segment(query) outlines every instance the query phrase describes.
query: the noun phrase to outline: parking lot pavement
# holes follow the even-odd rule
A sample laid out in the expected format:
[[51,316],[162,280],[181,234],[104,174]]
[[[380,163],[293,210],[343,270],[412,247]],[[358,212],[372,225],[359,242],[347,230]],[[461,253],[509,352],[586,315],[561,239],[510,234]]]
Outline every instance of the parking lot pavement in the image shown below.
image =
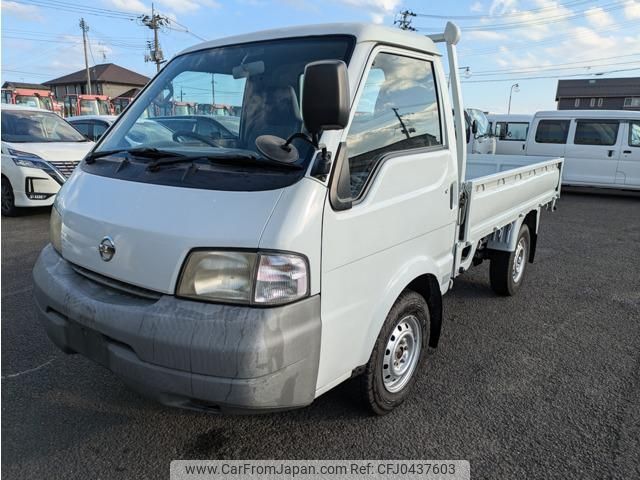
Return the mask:
[[536,262],[529,267],[525,285],[516,298],[497,298],[489,289],[487,263],[467,273],[445,297],[445,323],[439,349],[431,355],[410,400],[397,411],[383,418],[368,417],[356,402],[353,384],[345,384],[319,398],[311,407],[291,412],[249,417],[207,415],[162,407],[133,393],[106,370],[77,355],[67,357],[51,344],[36,319],[31,294],[31,266],[47,241],[48,211],[30,212],[19,218],[2,220],[2,473],[8,478],[167,478],[171,459],[233,458],[470,459],[473,478],[563,478],[623,479],[640,478],[640,201],[636,198],[570,194],[560,199],[558,213],[543,215]]

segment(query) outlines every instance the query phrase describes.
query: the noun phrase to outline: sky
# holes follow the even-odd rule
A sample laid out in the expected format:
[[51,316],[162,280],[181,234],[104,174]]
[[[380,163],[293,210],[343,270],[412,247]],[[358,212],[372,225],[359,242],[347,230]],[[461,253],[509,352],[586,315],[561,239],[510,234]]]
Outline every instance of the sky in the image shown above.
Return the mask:
[[[414,0],[155,0],[155,8],[171,20],[160,33],[160,42],[166,58],[206,39],[212,39],[269,28],[327,22],[370,22],[393,26],[400,11],[410,10],[418,15],[410,17],[411,25],[420,34],[441,32],[449,18],[462,28],[462,39],[459,45],[459,63],[463,70],[463,97],[467,106],[498,113],[506,112],[510,93],[513,89],[511,113],[526,113],[556,109],[555,92],[558,78],[607,78],[625,76],[640,76],[640,0],[451,0],[447,2],[430,2]],[[39,83],[84,68],[84,60],[79,20],[83,16],[89,27],[89,64],[112,62],[149,76],[155,74],[155,65],[144,61],[147,42],[152,39],[152,31],[141,24],[137,16],[151,13],[151,3],[143,0],[3,0],[1,6],[1,80]]]

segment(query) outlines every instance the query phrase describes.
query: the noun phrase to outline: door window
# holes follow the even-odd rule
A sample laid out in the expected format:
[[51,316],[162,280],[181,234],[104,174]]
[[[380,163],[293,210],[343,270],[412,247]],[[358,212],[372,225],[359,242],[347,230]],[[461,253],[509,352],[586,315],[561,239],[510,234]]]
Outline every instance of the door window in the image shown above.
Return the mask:
[[73,124],[74,128],[80,132],[80,133],[86,137],[90,137],[90,124],[86,122],[78,122]]
[[351,186],[353,198],[358,198],[362,193],[367,182],[379,161],[388,153],[420,148],[442,146],[442,139],[440,115],[432,62],[387,53],[380,53],[376,57],[372,65],[363,88],[347,138],[351,176]]
[[108,128],[108,124],[101,122],[95,122],[93,128],[93,140],[96,141],[103,135]]
[[617,140],[619,125],[619,121],[609,120],[578,120],[574,140],[574,144],[585,145],[603,145],[608,146],[615,145]]
[[496,128],[496,133],[501,141],[522,141],[526,140],[529,127],[529,123],[525,122],[501,122],[497,124],[500,128]]
[[636,147],[640,147],[640,121],[633,121],[629,123],[629,135],[628,142],[629,146]]
[[566,144],[570,122],[569,120],[541,120],[538,124],[535,139],[536,143]]

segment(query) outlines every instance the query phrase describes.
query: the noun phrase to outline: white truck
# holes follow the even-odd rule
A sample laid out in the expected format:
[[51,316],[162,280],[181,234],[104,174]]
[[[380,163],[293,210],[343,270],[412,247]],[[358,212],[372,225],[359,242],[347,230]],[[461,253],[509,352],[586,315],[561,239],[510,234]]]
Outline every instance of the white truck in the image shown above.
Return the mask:
[[[467,164],[464,117],[451,114],[463,110],[455,47],[461,32],[451,23],[443,34],[429,37],[375,25],[337,24],[286,28],[212,41],[188,49],[171,60],[144,89],[81,164],[59,193],[51,215],[51,244],[43,249],[34,268],[34,291],[40,317],[51,340],[67,353],[78,352],[109,368],[131,386],[165,404],[214,412],[251,412],[302,407],[345,380],[357,376],[366,405],[377,414],[389,413],[407,397],[425,359],[428,345],[436,348],[443,323],[442,298],[457,276],[484,259],[490,259],[490,284],[499,295],[513,295],[522,285],[527,263],[534,260],[541,210],[560,198],[561,157],[507,170],[479,155]],[[153,121],[177,95],[193,92],[205,103],[216,103],[223,90],[241,116],[237,138],[227,138],[203,131],[177,129],[170,140],[130,143],[126,135],[140,121]],[[451,101],[437,43],[445,42],[451,73]]]

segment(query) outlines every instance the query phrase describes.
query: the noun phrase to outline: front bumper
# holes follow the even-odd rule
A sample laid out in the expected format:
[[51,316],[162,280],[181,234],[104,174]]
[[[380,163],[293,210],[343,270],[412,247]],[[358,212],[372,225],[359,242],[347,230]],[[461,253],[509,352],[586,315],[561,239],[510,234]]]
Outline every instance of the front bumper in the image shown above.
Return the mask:
[[49,172],[37,168],[19,167],[7,175],[14,191],[14,199],[16,207],[27,207],[48,206],[52,205],[61,186],[60,180],[55,180],[52,175],[56,175],[53,171]]
[[94,281],[80,274],[49,245],[41,253],[34,268],[34,294],[40,317],[49,337],[59,348],[68,353],[78,352],[108,368],[134,389],[167,405],[212,411],[247,412],[302,407],[314,400],[320,349],[320,297],[316,296],[285,306],[270,308],[255,308],[214,304],[185,300],[169,295],[159,295],[157,299],[141,296]]

